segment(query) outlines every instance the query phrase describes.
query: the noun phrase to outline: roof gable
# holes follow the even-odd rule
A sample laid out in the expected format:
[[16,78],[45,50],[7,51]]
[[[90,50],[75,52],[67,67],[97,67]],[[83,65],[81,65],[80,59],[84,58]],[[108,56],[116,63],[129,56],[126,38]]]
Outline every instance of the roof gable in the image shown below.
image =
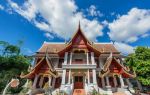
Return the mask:
[[69,51],[79,49],[83,49],[89,51],[91,51],[97,53],[97,55],[99,55],[103,53],[108,53],[112,52],[117,54],[118,57],[120,53],[114,46],[114,45],[109,43],[108,45],[108,43],[106,44],[95,43],[88,40],[82,31],[80,26],[80,22],[78,28],[76,32],[68,43],[53,43],[45,42],[42,46],[38,51],[37,53],[43,53],[47,51],[49,52],[47,53],[58,53],[56,54],[61,55],[63,56],[66,51]]
[[21,78],[32,78],[36,75],[34,74],[41,73],[50,74],[52,76],[57,77],[58,75],[58,74],[54,68],[53,68],[51,60],[50,60],[48,55],[46,53],[46,56],[45,56],[38,61],[40,62],[37,62],[37,63],[33,69],[31,70],[32,71],[25,75],[23,74],[20,75]]
[[71,40],[70,40],[68,44],[70,44],[72,42],[74,44],[84,44],[88,43],[91,44],[91,43],[86,37],[82,31],[80,26],[80,22],[78,28],[76,32],[73,36]]
[[102,71],[100,73],[100,77],[104,77],[106,75],[110,73],[115,74],[120,74],[124,77],[129,78],[130,77],[134,77],[132,78],[136,77],[136,76],[135,72],[130,70],[128,67],[124,66],[114,57],[112,57],[112,52],[106,61],[105,65],[103,67]]

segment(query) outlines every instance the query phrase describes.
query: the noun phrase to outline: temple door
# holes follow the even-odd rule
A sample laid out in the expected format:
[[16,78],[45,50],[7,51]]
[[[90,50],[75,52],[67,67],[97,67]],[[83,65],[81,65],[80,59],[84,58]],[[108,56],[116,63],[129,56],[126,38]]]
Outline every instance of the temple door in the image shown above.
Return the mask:
[[74,89],[83,89],[83,76],[75,76],[74,79]]

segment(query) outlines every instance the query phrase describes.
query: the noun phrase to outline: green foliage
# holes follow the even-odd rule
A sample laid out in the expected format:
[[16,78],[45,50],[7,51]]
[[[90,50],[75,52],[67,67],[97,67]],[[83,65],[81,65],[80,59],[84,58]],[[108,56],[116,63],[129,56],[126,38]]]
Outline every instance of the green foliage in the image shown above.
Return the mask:
[[20,83],[18,87],[16,88],[9,88],[8,92],[13,93],[18,93],[22,90],[22,86],[23,86],[26,80],[24,79],[20,79],[19,77],[22,71],[23,72],[27,72],[28,66],[29,66],[32,59],[30,58],[28,58],[24,55],[20,54],[20,47],[16,45],[12,45],[7,42],[1,41],[0,40],[0,45],[2,48],[1,47],[2,52],[1,50],[0,61],[0,92],[2,92],[5,87],[12,78],[18,78],[20,81]]
[[102,95],[98,92],[97,92],[95,88],[94,88],[91,93],[91,95]]
[[4,54],[7,54],[5,53],[13,55],[18,55],[20,52],[20,48],[17,46],[13,45],[9,45],[5,47],[5,51]]
[[150,48],[146,47],[138,47],[135,49],[135,53],[128,55],[128,57],[126,59],[127,65],[134,70],[135,70],[135,71],[137,75],[137,79],[144,85],[148,85],[146,86],[150,85]]

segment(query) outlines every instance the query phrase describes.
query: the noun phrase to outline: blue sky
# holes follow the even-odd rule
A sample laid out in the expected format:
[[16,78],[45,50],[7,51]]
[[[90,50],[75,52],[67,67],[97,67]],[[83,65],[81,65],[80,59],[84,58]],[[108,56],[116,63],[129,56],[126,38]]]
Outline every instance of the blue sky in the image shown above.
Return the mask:
[[148,0],[92,0],[0,0],[0,40],[6,41],[11,43],[15,45],[19,39],[24,41],[22,48],[22,52],[29,55],[32,54],[38,50],[44,41],[53,42],[64,42],[65,39],[69,40],[76,30],[78,25],[80,19],[82,29],[85,34],[91,41],[100,42],[108,42],[115,41],[116,48],[124,54],[132,53],[134,48],[137,46],[150,46],[150,41],[149,43],[150,37],[150,5],[149,7],[150,1]]

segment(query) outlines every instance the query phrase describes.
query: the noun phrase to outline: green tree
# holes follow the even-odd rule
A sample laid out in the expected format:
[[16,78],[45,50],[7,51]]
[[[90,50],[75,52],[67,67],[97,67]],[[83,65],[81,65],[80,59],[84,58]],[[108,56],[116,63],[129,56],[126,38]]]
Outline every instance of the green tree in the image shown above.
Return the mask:
[[146,86],[150,86],[150,48],[146,47],[138,47],[135,49],[135,53],[128,55],[128,57],[126,59],[127,65],[135,71],[137,75],[137,79],[144,85]]
[[23,79],[20,79],[19,77],[22,71],[23,72],[27,72],[28,67],[30,64],[32,60],[32,59],[27,57],[24,55],[20,53],[20,47],[18,45],[14,45],[10,44],[9,43],[4,41],[0,41],[1,51],[2,49],[0,57],[0,92],[2,92],[7,83],[13,78],[19,78],[20,82],[20,83],[19,87],[15,88],[11,88],[10,87],[9,92],[13,93],[17,93],[21,91],[22,90],[22,86],[25,82],[27,80]]

